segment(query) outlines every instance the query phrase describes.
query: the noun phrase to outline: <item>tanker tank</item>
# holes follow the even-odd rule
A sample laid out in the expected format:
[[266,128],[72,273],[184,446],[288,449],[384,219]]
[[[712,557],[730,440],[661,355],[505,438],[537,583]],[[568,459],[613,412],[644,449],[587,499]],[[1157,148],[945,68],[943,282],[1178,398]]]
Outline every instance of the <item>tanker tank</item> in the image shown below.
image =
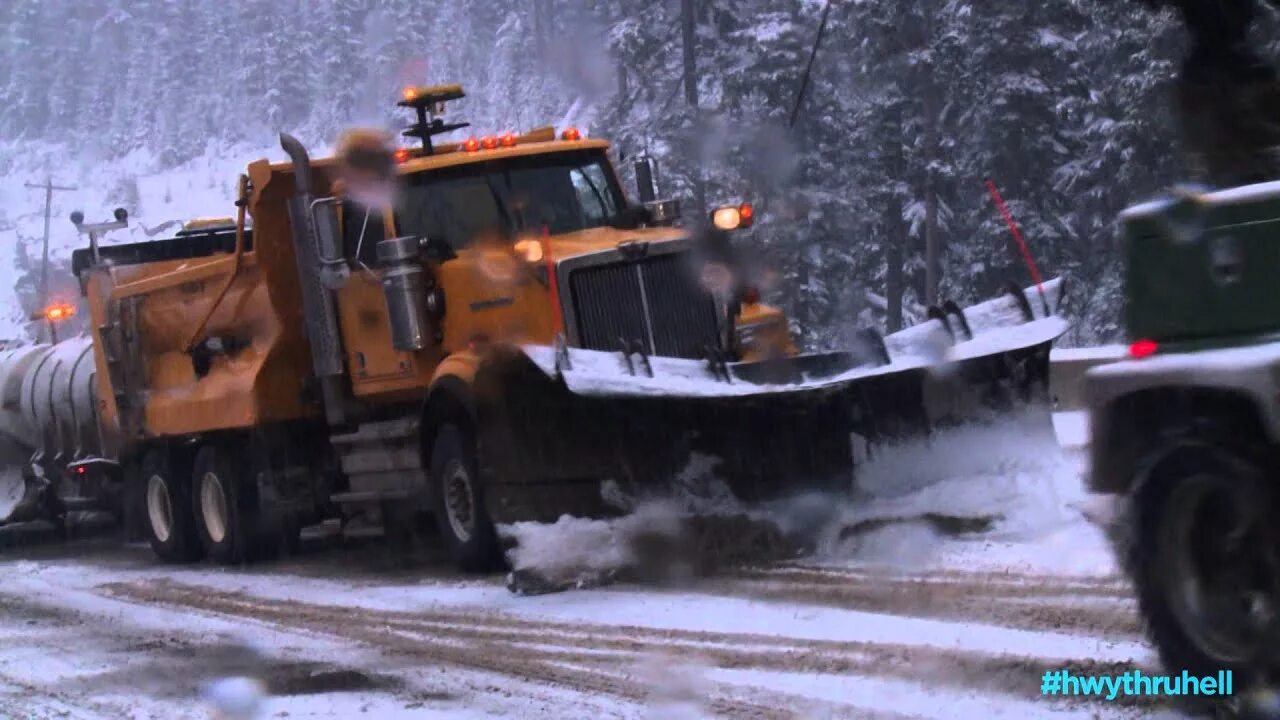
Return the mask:
[[59,511],[64,507],[61,498],[83,498],[83,489],[67,470],[67,464],[101,455],[103,448],[96,401],[95,370],[91,337],[77,337],[53,345],[37,344],[0,350],[0,523],[31,519]]

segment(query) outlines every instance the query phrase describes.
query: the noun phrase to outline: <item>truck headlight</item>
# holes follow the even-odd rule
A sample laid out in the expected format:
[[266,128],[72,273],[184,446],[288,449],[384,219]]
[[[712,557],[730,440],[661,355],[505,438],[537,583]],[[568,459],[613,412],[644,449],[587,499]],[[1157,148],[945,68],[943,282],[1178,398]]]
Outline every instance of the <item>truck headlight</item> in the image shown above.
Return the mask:
[[520,240],[514,244],[514,249],[517,255],[529,263],[535,263],[543,260],[543,251],[542,242],[535,240]]
[[754,207],[749,203],[743,203],[739,205],[728,205],[719,207],[712,211],[711,218],[713,226],[724,231],[749,228],[753,223],[754,217]]

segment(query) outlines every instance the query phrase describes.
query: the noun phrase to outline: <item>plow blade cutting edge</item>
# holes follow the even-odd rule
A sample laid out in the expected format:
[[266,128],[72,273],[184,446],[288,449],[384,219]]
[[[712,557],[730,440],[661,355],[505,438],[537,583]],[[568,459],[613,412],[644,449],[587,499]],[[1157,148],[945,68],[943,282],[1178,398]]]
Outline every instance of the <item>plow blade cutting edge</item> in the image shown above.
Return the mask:
[[527,520],[553,521],[561,515],[603,516],[627,509],[609,498],[611,487],[635,498],[676,482],[693,495],[729,488],[738,499],[755,502],[814,491],[851,492],[856,461],[881,443],[898,441],[956,424],[994,420],[1029,405],[1041,405],[1044,427],[1052,426],[1047,394],[1050,345],[1068,326],[1053,313],[1061,293],[1061,279],[1045,282],[1043,303],[1037,289],[1010,288],[1006,294],[963,310],[950,303],[930,310],[930,320],[886,337],[864,332],[853,350],[750,363],[724,363],[541,346],[499,350],[485,360],[476,378],[476,412],[490,512],[499,524]]

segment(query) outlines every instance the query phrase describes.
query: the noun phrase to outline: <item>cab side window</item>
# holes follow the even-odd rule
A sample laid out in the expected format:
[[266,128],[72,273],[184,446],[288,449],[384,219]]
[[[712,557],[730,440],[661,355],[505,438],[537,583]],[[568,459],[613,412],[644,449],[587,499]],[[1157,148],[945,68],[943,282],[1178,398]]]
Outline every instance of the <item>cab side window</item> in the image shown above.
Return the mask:
[[376,249],[377,243],[385,238],[383,218],[379,211],[371,211],[358,204],[348,201],[342,207],[343,244],[344,256],[349,260],[357,260],[372,268],[377,260]]

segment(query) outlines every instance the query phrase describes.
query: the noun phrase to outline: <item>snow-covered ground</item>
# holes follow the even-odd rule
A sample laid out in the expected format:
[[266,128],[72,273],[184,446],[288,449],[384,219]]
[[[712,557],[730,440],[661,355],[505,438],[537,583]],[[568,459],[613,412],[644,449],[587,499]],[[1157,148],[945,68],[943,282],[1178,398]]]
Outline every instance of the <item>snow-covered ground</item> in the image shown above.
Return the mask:
[[[661,586],[625,584],[530,597],[510,594],[501,577],[459,577],[431,558],[408,564],[379,545],[315,548],[274,564],[240,569],[158,566],[144,549],[100,541],[6,551],[0,565],[0,716],[30,718],[208,718],[213,694],[262,704],[260,717],[861,718],[1122,718],[1172,714],[1160,701],[1041,697],[1040,678],[1046,670],[1068,667],[1076,673],[1158,672],[1125,583],[1118,575],[1103,538],[1079,514],[1081,418],[1063,416],[1056,423],[1063,446],[1018,428],[975,428],[881,455],[862,477],[874,500],[835,513],[841,523],[871,516],[911,517],[936,512],[996,518],[986,531],[953,537],[924,522],[904,521],[846,538],[834,533],[811,557],[770,566],[727,569],[709,577]],[[563,554],[609,552],[601,543],[575,543],[573,520],[558,529]]]

